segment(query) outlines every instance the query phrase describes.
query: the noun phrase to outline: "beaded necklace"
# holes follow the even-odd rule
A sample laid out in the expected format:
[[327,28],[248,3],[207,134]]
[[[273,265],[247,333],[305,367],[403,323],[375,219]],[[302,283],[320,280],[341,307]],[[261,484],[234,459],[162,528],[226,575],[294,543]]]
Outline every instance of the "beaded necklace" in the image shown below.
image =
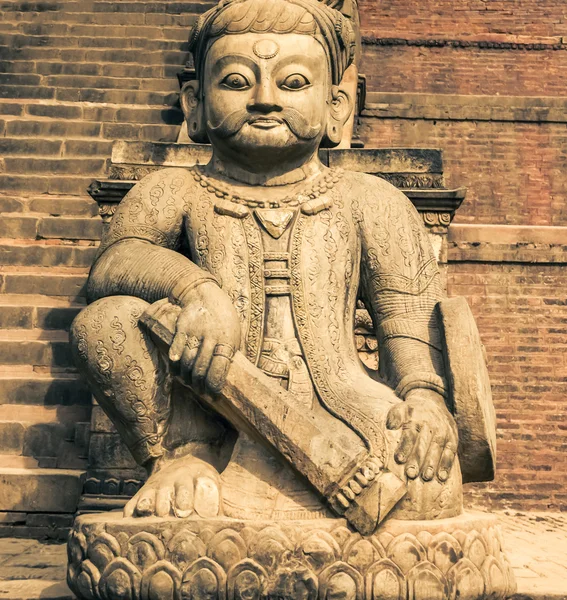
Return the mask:
[[195,180],[204,188],[211,193],[222,199],[228,200],[235,203],[245,205],[251,208],[265,208],[296,207],[305,202],[313,200],[333,188],[335,184],[339,182],[343,174],[342,169],[330,169],[323,175],[319,176],[308,190],[287,196],[282,199],[275,201],[265,201],[244,197],[238,194],[234,194],[228,185],[213,180],[202,173],[198,166],[194,166],[190,170]]

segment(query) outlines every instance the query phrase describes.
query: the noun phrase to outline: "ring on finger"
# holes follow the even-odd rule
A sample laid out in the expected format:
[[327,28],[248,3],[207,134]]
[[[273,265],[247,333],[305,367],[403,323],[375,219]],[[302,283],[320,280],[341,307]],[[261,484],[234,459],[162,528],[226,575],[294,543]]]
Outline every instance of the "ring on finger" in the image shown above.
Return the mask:
[[192,337],[189,337],[186,343],[186,347],[190,350],[194,350],[200,346],[200,342],[198,338],[194,336],[190,336]]
[[230,360],[234,357],[235,349],[229,344],[220,343],[215,346],[213,353],[213,356],[221,356]]

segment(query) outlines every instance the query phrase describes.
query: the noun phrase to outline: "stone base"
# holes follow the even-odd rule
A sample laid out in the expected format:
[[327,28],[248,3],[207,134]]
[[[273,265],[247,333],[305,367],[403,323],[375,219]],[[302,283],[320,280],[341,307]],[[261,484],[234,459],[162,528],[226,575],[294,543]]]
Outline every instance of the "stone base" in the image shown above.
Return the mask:
[[482,513],[467,513],[455,518],[432,521],[385,521],[375,535],[365,538],[348,528],[345,521],[338,519],[258,522],[230,519],[123,518],[117,513],[83,515],[77,519],[68,544],[69,561],[68,584],[80,599],[127,600],[257,600],[264,598],[283,600],[428,600],[504,599],[516,591],[513,575],[502,549],[501,533],[495,516]]

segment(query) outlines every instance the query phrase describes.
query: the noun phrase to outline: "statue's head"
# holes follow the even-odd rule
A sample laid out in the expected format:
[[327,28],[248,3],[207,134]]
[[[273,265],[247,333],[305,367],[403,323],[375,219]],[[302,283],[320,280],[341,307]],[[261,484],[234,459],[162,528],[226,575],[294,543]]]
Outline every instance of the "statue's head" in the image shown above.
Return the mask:
[[338,11],[316,0],[224,0],[201,17],[191,35],[190,44],[194,56],[197,80],[185,84],[181,94],[182,105],[187,121],[189,136],[196,142],[210,141],[214,147],[229,155],[253,154],[257,157],[278,155],[283,159],[294,154],[312,152],[323,143],[332,147],[340,142],[343,128],[353,108],[353,100],[342,85],[343,76],[354,56],[355,37],[350,21]]

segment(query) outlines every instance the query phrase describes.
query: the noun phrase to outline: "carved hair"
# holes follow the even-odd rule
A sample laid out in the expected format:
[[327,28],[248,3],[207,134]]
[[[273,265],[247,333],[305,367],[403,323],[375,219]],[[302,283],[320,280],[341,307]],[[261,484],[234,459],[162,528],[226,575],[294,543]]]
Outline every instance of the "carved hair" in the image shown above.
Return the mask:
[[316,0],[221,0],[218,5],[201,16],[191,33],[189,41],[190,49],[193,53],[198,78],[202,78],[204,62],[208,49],[216,39],[225,35],[250,33],[293,33],[309,35],[317,39],[326,51],[333,85],[338,85],[344,73],[354,58],[355,46],[355,36],[351,22],[337,10],[327,5],[331,0],[320,2]]

